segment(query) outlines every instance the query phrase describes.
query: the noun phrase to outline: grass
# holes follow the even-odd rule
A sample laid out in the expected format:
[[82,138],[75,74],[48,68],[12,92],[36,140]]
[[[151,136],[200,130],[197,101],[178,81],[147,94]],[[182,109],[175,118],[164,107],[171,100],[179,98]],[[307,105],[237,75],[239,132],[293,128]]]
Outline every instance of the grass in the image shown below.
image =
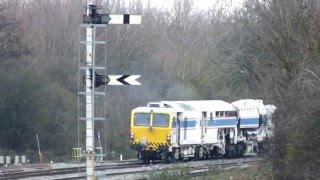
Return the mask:
[[237,168],[229,169],[219,169],[216,167],[211,167],[207,173],[202,176],[194,177],[190,175],[191,168],[187,166],[179,165],[175,165],[171,168],[157,169],[154,170],[149,173],[149,179],[154,180],[194,180],[192,179],[214,180],[218,179],[225,180],[273,180],[272,171],[272,167],[268,163],[263,165]]
[[237,168],[229,169],[220,169],[214,168],[210,169],[208,173],[204,176],[196,178],[199,179],[209,180],[213,179],[234,180],[270,180],[274,179],[272,175],[272,169],[271,165],[267,164],[263,164],[265,165],[258,165],[254,166]]
[[156,180],[190,180],[193,178],[189,175],[190,173],[190,169],[188,166],[182,165],[176,164],[178,165],[174,165],[171,167],[166,168],[162,169],[156,169],[152,170],[149,174],[149,178],[147,179]]

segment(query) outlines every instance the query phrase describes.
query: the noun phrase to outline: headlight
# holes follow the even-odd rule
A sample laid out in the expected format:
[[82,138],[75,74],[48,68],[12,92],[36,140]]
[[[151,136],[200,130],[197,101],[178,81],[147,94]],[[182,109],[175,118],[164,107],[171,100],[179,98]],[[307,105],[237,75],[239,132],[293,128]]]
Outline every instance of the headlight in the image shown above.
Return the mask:
[[167,134],[167,141],[171,141],[171,134]]

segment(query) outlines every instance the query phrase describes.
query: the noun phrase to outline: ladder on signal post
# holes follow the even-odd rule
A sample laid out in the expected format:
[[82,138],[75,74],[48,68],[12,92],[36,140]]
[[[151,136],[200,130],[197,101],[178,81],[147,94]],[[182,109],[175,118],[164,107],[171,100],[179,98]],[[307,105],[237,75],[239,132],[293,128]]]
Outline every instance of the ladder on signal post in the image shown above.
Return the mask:
[[[102,65],[98,65],[96,60],[97,56],[96,47],[98,45],[104,45],[106,50],[106,41],[96,39],[96,33],[99,28],[105,29],[108,24],[141,24],[141,15],[119,14],[102,14],[97,11],[102,7],[97,7],[92,0],[87,0],[86,13],[83,18],[83,23],[79,26],[85,29],[85,40],[80,42],[80,48],[81,50],[81,45],[85,45],[85,61],[81,62],[80,50],[79,50],[78,73],[78,147],[80,146],[79,137],[79,120],[84,120],[86,123],[86,146],[84,155],[86,159],[86,169],[87,179],[90,180],[96,179],[94,169],[95,152],[94,135],[94,122],[97,120],[105,120],[106,110],[106,87],[101,91],[98,90],[101,85],[141,85],[135,80],[141,76],[139,75],[106,75],[106,51]],[[96,97],[103,97],[104,103],[102,116],[97,116],[95,110]],[[80,114],[81,101],[81,97],[85,97],[85,116]],[[80,79],[83,80],[85,87],[81,87]],[[99,72],[103,71],[103,74],[99,74]]]
[[[106,86],[100,86],[103,84],[98,84],[95,82],[97,78],[97,73],[106,73],[106,43],[105,39],[106,29],[106,24],[80,24],[80,46],[78,64],[78,148],[80,148],[80,128],[79,121],[84,121],[86,124],[86,142],[87,142],[85,151],[83,151],[81,155],[86,158],[90,155],[93,162],[97,155],[99,159],[103,159],[104,154],[101,153],[97,154],[95,152],[96,150],[94,142],[95,137],[94,124],[95,121],[105,121],[106,109]],[[89,38],[86,31],[89,27],[92,34]],[[91,61],[88,66],[87,59],[88,56],[91,57]],[[85,32],[85,39],[81,39],[81,34]],[[96,111],[98,106],[99,108],[99,115]],[[96,51],[98,45],[100,50],[101,51]],[[87,86],[88,80],[91,81]],[[86,53],[81,53],[82,51],[86,51]],[[87,49],[91,49],[90,53]],[[101,37],[98,40],[97,37]],[[82,109],[85,108],[85,111]]]

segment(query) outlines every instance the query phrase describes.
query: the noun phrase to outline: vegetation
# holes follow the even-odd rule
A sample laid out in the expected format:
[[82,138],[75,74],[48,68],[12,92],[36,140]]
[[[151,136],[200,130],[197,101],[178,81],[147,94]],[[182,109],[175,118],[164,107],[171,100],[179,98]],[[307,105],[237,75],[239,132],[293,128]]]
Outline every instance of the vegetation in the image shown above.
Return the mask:
[[211,180],[216,179],[220,179],[239,180],[258,180],[256,179],[263,180],[270,180],[274,179],[272,173],[272,169],[271,165],[265,165],[254,166],[230,169],[220,169],[214,168],[210,169],[206,176],[202,177],[201,179]]
[[179,180],[185,179],[185,180],[193,178],[190,175],[190,167],[183,165],[173,165],[173,167],[170,167],[162,169],[161,170],[157,169],[150,171],[150,172],[148,176],[149,179],[159,180],[163,179],[174,180],[174,179]]
[[195,177],[190,174],[191,171],[190,167],[178,165],[175,165],[171,168],[167,168],[159,170],[159,169],[151,171],[149,174],[148,178],[158,180],[164,179],[177,180],[190,180],[195,179],[212,180],[216,179],[243,180],[257,180],[255,179],[264,180],[270,180],[274,179],[272,173],[272,168],[270,164],[261,165],[246,167],[227,169],[223,169],[216,167],[211,167],[204,175],[200,176],[195,176]]
[[[319,2],[315,0],[246,0],[242,8],[227,9],[228,1],[212,1],[208,10],[197,10],[192,6],[193,0],[176,0],[172,9],[165,10],[143,5],[140,0],[132,1],[127,8],[122,0],[96,1],[112,13],[138,13],[143,15],[141,26],[108,26],[107,47],[108,63],[107,74],[142,74],[140,87],[107,87],[107,107],[106,122],[96,123],[96,129],[101,133],[102,143],[108,152],[114,151],[127,157],[132,155],[129,144],[129,122],[130,110],[134,107],[143,105],[150,101],[163,100],[220,99],[228,101],[246,98],[259,98],[277,106],[275,118],[275,137],[272,141],[272,150],[269,156],[272,166],[272,171],[274,179],[315,179],[319,177],[320,157],[320,136],[319,131],[320,99],[320,72],[319,55],[320,49]],[[77,72],[79,45],[79,26],[85,1],[45,0],[0,0],[0,138],[0,150],[3,155],[11,153],[27,153],[36,157],[37,147],[35,135],[39,135],[41,148],[47,160],[55,159],[60,160],[70,157],[72,147],[77,147]],[[80,146],[84,146],[84,123],[80,124]]]

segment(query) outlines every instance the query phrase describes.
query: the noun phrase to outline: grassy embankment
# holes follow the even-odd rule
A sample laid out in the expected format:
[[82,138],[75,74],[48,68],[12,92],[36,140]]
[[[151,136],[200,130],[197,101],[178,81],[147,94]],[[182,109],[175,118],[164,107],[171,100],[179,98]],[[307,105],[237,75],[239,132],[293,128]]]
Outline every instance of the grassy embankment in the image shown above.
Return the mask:
[[214,167],[210,168],[208,172],[201,176],[194,177],[190,176],[190,172],[192,169],[186,166],[180,165],[178,165],[172,168],[168,168],[160,170],[154,170],[149,173],[149,178],[147,179],[159,179],[186,180],[201,179],[208,180],[212,179],[233,180],[272,180],[273,178],[272,173],[272,169],[271,165],[267,164],[269,165],[263,165],[247,167],[236,168],[228,169],[220,169],[216,167]]

